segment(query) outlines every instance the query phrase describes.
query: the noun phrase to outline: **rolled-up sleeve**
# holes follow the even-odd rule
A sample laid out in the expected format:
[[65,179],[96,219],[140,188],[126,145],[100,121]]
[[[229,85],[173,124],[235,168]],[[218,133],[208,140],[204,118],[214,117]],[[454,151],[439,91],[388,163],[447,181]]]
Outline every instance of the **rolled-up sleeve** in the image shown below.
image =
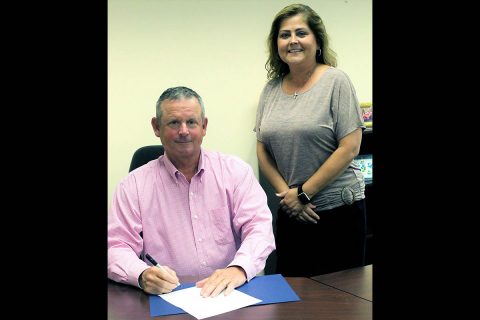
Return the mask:
[[271,252],[275,249],[275,243],[272,225],[272,215],[267,203],[267,196],[255,177],[251,168],[247,165],[241,170],[236,170],[236,183],[233,200],[233,208],[234,214],[233,223],[236,233],[241,237],[241,245],[236,254],[233,260],[229,265],[236,265],[240,266],[245,270],[248,282],[265,267],[266,260]]
[[108,250],[108,258],[107,267],[108,277],[115,281],[128,284],[133,285],[138,287],[138,276],[149,266],[139,258],[143,247],[143,240],[139,233],[142,231],[142,226],[139,209],[134,176],[127,176],[118,186],[113,195],[108,217],[108,238],[107,242]]

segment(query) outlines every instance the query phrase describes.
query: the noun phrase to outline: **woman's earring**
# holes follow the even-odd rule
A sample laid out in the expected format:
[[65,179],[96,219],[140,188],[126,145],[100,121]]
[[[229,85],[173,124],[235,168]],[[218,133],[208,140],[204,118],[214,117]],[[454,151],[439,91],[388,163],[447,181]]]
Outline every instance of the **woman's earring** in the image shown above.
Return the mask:
[[318,48],[316,54],[317,57],[320,57],[321,55],[321,50],[322,49]]

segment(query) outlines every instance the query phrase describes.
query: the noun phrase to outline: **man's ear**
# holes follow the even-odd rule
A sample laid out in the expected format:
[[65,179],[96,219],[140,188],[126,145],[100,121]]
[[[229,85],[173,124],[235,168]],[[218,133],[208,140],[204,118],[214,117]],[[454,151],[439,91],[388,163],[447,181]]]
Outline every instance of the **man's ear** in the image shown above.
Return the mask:
[[206,131],[208,123],[208,118],[205,117],[202,124],[203,134],[204,137],[206,135]]
[[158,122],[156,117],[152,117],[151,122],[152,127],[154,132],[157,137],[160,137],[160,130]]

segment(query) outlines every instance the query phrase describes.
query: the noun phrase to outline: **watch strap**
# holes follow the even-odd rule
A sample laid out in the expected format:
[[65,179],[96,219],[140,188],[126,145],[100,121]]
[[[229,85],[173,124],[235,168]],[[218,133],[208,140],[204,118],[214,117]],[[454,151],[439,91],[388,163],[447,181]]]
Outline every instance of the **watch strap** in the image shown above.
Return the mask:
[[311,202],[311,200],[308,196],[303,190],[302,187],[304,185],[300,185],[297,187],[297,191],[298,195],[297,196],[300,202],[305,205]]

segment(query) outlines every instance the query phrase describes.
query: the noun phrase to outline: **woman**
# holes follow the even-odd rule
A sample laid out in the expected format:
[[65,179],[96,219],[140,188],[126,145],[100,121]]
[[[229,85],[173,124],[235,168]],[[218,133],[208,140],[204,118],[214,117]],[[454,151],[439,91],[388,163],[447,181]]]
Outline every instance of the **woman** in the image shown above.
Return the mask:
[[285,276],[312,276],[364,265],[366,221],[366,213],[364,195],[365,186],[362,174],[353,160],[359,152],[364,125],[358,100],[353,86],[347,75],[336,67],[335,53],[329,48],[328,37],[321,18],[309,7],[300,3],[285,7],[277,14],[273,22],[268,39],[269,55],[266,65],[269,81],[263,89],[258,106],[255,130],[257,137],[257,155],[260,169],[281,198],[277,221],[277,272]]

